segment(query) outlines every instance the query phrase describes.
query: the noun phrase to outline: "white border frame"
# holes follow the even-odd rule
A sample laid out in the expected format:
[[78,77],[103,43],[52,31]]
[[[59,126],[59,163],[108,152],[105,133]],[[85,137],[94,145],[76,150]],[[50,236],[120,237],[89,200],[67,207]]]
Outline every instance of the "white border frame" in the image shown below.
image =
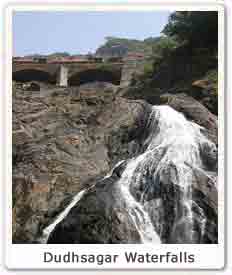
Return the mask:
[[[5,215],[6,227],[5,235],[6,239],[6,251],[5,264],[8,269],[81,269],[85,270],[96,269],[163,269],[205,269],[207,270],[224,268],[224,236],[225,232],[224,227],[224,206],[225,202],[224,189],[225,182],[224,177],[224,118],[225,114],[224,109],[224,78],[225,74],[224,51],[224,6],[220,4],[200,3],[195,4],[151,3],[138,4],[137,2],[133,4],[129,3],[124,4],[120,3],[109,4],[101,3],[82,3],[76,4],[67,4],[63,5],[47,4],[19,4],[7,6],[5,11],[6,35],[5,52],[6,50],[6,72],[5,76],[6,82],[5,88],[6,132],[5,140],[6,144],[6,159],[5,189],[7,196],[6,202],[7,206]],[[215,245],[205,245],[201,244],[193,245],[167,244],[155,245],[114,245],[78,245],[78,249],[83,253],[78,253],[73,245],[48,245],[38,244],[34,245],[30,244],[12,244],[12,187],[10,183],[12,182],[12,141],[10,137],[12,136],[12,51],[13,47],[12,34],[12,20],[13,12],[28,11],[103,11],[144,11],[151,12],[162,10],[191,10],[202,11],[213,10],[218,11],[219,18],[218,33],[219,37],[218,58],[219,86],[220,94],[218,99],[219,117],[218,139],[219,143],[218,159],[219,163],[218,168],[218,177],[220,181],[218,185],[218,207],[219,211],[218,220],[218,236],[219,244]],[[53,253],[64,253],[69,251],[73,251],[78,254],[114,254],[115,250],[120,255],[120,259],[117,264],[107,264],[103,266],[94,264],[65,264],[53,263],[47,264],[42,262],[42,255],[44,251],[53,251]],[[179,251],[184,251],[195,254],[197,258],[197,262],[190,264],[170,264],[166,263],[148,264],[128,264],[122,256],[125,251],[134,251],[140,253],[144,253],[148,252],[156,254],[163,254],[169,251],[176,253]]]

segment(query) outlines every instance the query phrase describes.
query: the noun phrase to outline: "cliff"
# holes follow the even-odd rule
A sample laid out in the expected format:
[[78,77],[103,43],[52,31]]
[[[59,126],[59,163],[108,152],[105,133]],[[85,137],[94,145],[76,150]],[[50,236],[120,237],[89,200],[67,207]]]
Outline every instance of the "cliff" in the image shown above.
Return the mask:
[[[106,83],[95,83],[73,88],[57,88],[40,84],[40,91],[20,90],[16,87],[13,91],[13,243],[39,243],[48,241],[50,243],[110,243],[173,242],[186,243],[190,242],[217,243],[217,197],[216,180],[217,158],[217,118],[201,104],[189,96],[164,94],[155,102],[156,106],[166,104],[173,109],[152,108],[154,98],[130,99],[119,93],[127,91]],[[193,180],[189,181],[193,194],[194,202],[197,206],[193,213],[194,219],[189,223],[182,212],[186,205],[192,209],[187,193],[185,198],[182,182],[178,182],[172,171],[177,171],[178,177],[183,178],[179,165],[167,151],[169,139],[178,134],[182,127],[187,127],[199,141],[201,152],[194,169],[186,166]],[[183,238],[179,234],[184,226],[200,228],[198,232],[194,230],[189,240],[187,231]],[[192,149],[192,136],[186,144],[190,156],[195,153]],[[159,127],[162,127],[162,138],[153,141]],[[173,132],[166,132],[169,128],[168,123],[179,125]],[[166,168],[159,170],[157,165],[163,158]],[[158,150],[160,141],[166,140],[166,145]],[[159,180],[153,181],[154,173],[159,173]],[[178,215],[173,213],[176,202],[178,206]],[[197,122],[194,129],[187,120]],[[129,179],[138,178],[132,186]],[[176,143],[181,156],[186,149],[180,149]],[[173,117],[173,121],[168,122],[167,118]],[[148,146],[153,146],[149,154]],[[184,163],[190,160],[180,159]],[[140,165],[140,158],[145,158]],[[208,226],[203,231],[204,224]],[[200,124],[202,129],[197,129]],[[159,200],[163,205],[158,205]],[[198,166],[202,162],[204,166]],[[172,216],[176,219],[167,218]],[[181,223],[179,217],[183,218]]]

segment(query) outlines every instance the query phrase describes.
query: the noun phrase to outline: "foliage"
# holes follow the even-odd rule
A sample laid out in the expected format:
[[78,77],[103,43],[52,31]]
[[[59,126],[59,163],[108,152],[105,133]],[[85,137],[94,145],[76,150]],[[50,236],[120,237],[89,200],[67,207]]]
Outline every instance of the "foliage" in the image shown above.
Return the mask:
[[124,56],[129,52],[135,52],[142,53],[146,55],[150,55],[152,52],[152,47],[154,43],[158,42],[160,38],[159,37],[153,38],[152,37],[142,40],[130,39],[114,37],[106,37],[106,43],[97,49],[96,54],[98,55],[107,56]]
[[175,49],[178,45],[177,41],[169,37],[168,37],[162,36],[159,41],[153,45],[152,49],[153,51],[153,55],[156,56],[166,56],[171,50]]
[[47,55],[49,57],[67,57],[71,55],[67,52],[57,52]]
[[45,57],[49,58],[62,57],[66,57],[71,55],[67,52],[56,52],[49,54],[45,55],[41,54],[36,54],[28,55],[25,57],[32,58],[40,58]]
[[116,71],[115,65],[111,63],[99,63],[95,65],[95,67],[96,69],[104,71],[104,70],[107,71],[114,71],[112,72]]
[[174,39],[170,37],[168,37],[162,36],[164,37],[160,37],[159,41],[157,43],[153,44],[152,51],[153,55],[154,67],[157,63],[158,64],[164,59],[162,58],[167,58],[178,46],[179,45],[177,41]]
[[163,33],[170,37],[174,37],[176,39],[181,43],[186,43],[192,47],[197,47],[216,48],[218,39],[218,15],[216,11],[176,11],[170,15],[168,24],[164,27]]
[[152,76],[153,70],[153,63],[151,62],[147,62],[144,64],[143,73],[144,75],[148,77]]
[[218,71],[216,70],[210,70],[207,74],[207,79],[212,82],[216,83],[218,79]]
[[215,96],[218,96],[218,70],[210,70],[207,74],[205,78],[211,85],[212,90]]
[[154,73],[154,68],[165,58],[169,56],[169,55],[178,45],[177,41],[171,38],[163,36],[156,38],[149,38],[144,40],[151,48],[151,53],[149,59],[147,58],[143,66],[143,70],[139,71],[141,72],[137,74],[133,77],[131,84],[134,85],[138,85],[136,84],[143,85],[149,85],[151,79]]

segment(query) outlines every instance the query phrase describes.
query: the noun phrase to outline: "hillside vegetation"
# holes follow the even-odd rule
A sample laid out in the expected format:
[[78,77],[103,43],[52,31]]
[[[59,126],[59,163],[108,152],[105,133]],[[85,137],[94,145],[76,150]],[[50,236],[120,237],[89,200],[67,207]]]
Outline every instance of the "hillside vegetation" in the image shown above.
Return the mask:
[[128,39],[124,38],[112,37],[106,37],[106,43],[97,49],[96,54],[96,55],[103,56],[124,56],[129,52],[137,52],[142,53],[146,55],[150,55],[152,53],[152,49],[153,45],[160,41],[160,37],[154,38],[148,38],[144,40]]
[[152,47],[152,55],[150,59],[149,64],[144,66],[144,70],[135,76],[126,94],[131,97],[141,98],[151,96],[152,98],[166,92],[173,94],[180,93],[184,93],[193,97],[206,106],[212,113],[217,114],[217,105],[218,89],[218,23],[218,17],[216,12],[175,12],[170,15],[169,21],[163,31],[163,36]]

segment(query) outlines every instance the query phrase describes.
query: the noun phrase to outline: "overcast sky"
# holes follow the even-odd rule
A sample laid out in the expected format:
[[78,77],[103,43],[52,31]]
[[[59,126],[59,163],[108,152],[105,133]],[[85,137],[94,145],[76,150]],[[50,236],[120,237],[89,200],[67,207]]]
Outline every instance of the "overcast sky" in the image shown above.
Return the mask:
[[162,11],[153,12],[134,12],[129,12],[16,12],[13,17],[13,44],[14,42],[13,52],[13,56],[26,55],[34,53],[46,54],[54,52],[61,52],[65,51],[74,54],[84,54],[88,52],[94,52],[98,47],[104,43],[105,36],[114,36],[123,38],[140,39],[159,36],[168,19],[170,13]]

